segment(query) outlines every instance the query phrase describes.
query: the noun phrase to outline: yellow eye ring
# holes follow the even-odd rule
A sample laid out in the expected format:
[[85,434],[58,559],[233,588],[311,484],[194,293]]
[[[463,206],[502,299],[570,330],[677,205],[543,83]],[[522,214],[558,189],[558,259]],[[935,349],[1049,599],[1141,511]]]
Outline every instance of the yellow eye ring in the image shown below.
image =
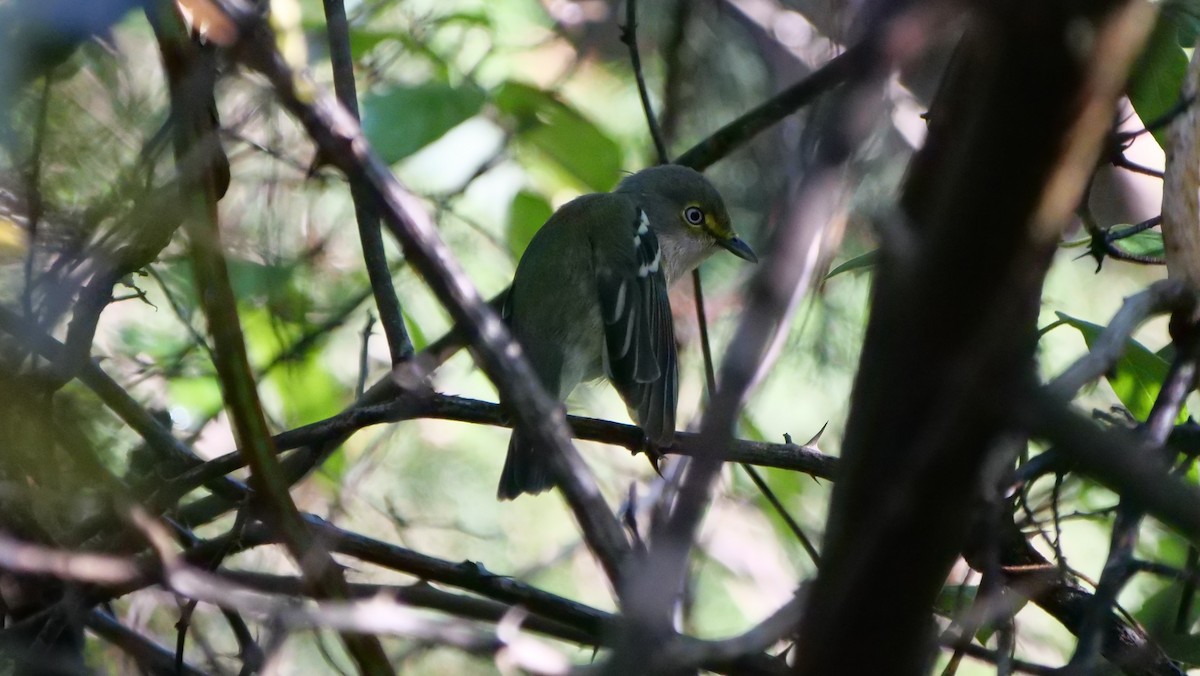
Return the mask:
[[689,206],[683,210],[683,216],[686,222],[694,226],[698,226],[704,223],[705,217],[703,210],[695,206]]

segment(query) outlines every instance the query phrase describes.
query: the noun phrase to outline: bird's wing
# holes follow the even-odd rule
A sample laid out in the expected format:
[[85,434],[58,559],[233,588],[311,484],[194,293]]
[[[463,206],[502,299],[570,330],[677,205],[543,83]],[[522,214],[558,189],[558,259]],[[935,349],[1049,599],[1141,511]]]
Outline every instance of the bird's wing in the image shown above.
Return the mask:
[[[666,280],[657,237],[650,227],[645,213],[639,209],[625,210],[624,227],[609,222],[601,234],[593,230],[594,260],[605,339],[605,365],[607,374],[629,407],[636,412],[638,422],[652,441],[664,443],[670,440],[674,432],[677,389],[676,348]],[[603,246],[595,247],[598,240],[603,242]],[[629,210],[635,216],[628,219]]]

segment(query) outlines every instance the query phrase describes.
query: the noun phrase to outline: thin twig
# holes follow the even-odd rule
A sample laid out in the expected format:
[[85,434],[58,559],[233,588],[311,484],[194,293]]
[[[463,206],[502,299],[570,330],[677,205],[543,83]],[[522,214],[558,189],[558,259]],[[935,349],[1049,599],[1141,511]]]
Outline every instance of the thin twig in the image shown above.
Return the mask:
[[621,41],[628,47],[632,68],[634,72],[640,99],[646,118],[648,128],[656,150],[658,164],[665,164],[669,162],[669,154],[651,104],[641,64],[637,40],[636,0],[626,0],[626,9],[625,24],[621,29]]
[[1123,152],[1119,152],[1112,158],[1111,162],[1114,167],[1125,169],[1129,171],[1153,178],[1164,179],[1164,171],[1150,168],[1128,159]]
[[850,48],[792,86],[731,122],[677,158],[675,163],[701,170],[711,165],[799,108],[810,103],[840,85],[871,62],[870,49],[861,43]]
[[172,674],[179,676],[203,676],[206,672],[184,662],[181,669],[176,663],[174,652],[153,642],[135,631],[123,625],[110,615],[100,610],[93,610],[88,615],[85,622],[88,629],[96,635],[120,649],[136,661],[147,673]]
[[1163,222],[1161,214],[1121,229],[1112,229],[1107,232],[1105,236],[1106,240],[1111,243],[1137,234],[1158,226]]
[[365,385],[368,374],[369,362],[369,343],[375,321],[374,314],[369,313],[361,334],[362,339],[360,350],[358,375],[355,387],[355,399],[361,398],[365,389]]
[[[405,325],[400,302],[396,293],[386,256],[379,217],[372,205],[369,197],[359,185],[351,183],[351,195],[354,205],[364,260],[379,315],[387,340],[393,366],[411,357],[414,349]],[[343,0],[324,0],[324,6],[334,88],[338,99],[356,120],[360,120],[349,35],[349,26]]]

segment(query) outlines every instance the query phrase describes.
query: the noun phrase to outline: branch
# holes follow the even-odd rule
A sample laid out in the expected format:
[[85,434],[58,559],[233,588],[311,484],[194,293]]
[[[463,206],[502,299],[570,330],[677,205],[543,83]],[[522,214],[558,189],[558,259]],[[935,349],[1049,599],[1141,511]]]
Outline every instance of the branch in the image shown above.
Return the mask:
[[65,581],[85,582],[100,585],[124,585],[146,583],[152,576],[152,572],[128,557],[100,554],[71,552],[23,541],[0,532],[0,568],[11,572],[35,575],[49,575]]
[[[1033,371],[1039,298],[1061,232],[1078,204],[1111,126],[1112,110],[1153,20],[1144,1],[1114,1],[1068,6],[995,4],[970,5],[973,13],[930,112],[929,135],[909,166],[896,217],[881,224],[885,237],[872,285],[872,306],[846,427],[839,477],[832,494],[821,564],[800,629],[797,674],[831,673],[846,654],[856,654],[856,670],[863,673],[926,674],[933,635],[928,612],[960,551],[992,472],[1007,463],[1008,440],[1028,428],[1011,413],[1027,403]],[[927,34],[954,23],[955,16],[937,16],[929,8],[926,23],[905,33]],[[1012,120],[1031,105],[1040,112],[1037,130],[1013,127]],[[1093,38],[1085,52],[1065,34],[1075,25],[1086,26]]]
[[[989,567],[986,557],[991,556],[995,559],[994,568],[1002,579],[1009,599],[1005,604],[1010,610],[1027,599],[1031,600],[1073,634],[1081,637],[1089,608],[1094,604],[1094,596],[1063,576],[1061,567],[1047,560],[1029,541],[1027,536],[1012,518],[1012,513],[1008,511],[1006,519],[996,525],[994,533],[978,532],[987,527],[980,519],[963,554],[970,567],[981,571]],[[1103,618],[1101,650],[1106,660],[1121,667],[1127,674],[1143,676],[1177,676],[1178,672],[1162,649],[1140,628],[1109,610]],[[970,636],[965,634],[960,648],[969,653]]]
[[619,578],[621,565],[630,547],[621,527],[596,487],[587,466],[572,445],[561,407],[543,390],[513,338],[498,316],[483,302],[430,222],[415,219],[409,211],[412,199],[379,158],[372,153],[359,125],[341,106],[292,71],[275,49],[267,25],[257,18],[246,27],[255,37],[241,40],[240,61],[269,78],[285,107],[301,122],[326,158],[369,194],[380,209],[386,226],[404,247],[407,260],[418,271],[453,318],[469,335],[477,361],[496,386],[508,408],[540,447],[546,448],[564,496],[582,529],[585,539],[614,585]]
[[1162,212],[1162,230],[1169,278],[1183,281],[1191,288],[1200,288],[1200,202],[1196,191],[1200,188],[1200,106],[1193,104],[1200,89],[1200,50],[1195,50],[1192,55],[1180,93],[1181,99],[1190,103],[1169,123],[1167,130],[1166,161],[1164,174]]
[[85,621],[86,627],[100,638],[114,645],[134,659],[141,668],[152,674],[187,676],[203,676],[205,672],[187,663],[177,664],[174,652],[154,642],[122,624],[105,612],[93,609],[88,615]]
[[1078,360],[1046,386],[1046,392],[1050,396],[1065,400],[1072,398],[1079,389],[1109,372],[1125,352],[1132,334],[1144,321],[1153,316],[1178,309],[1196,302],[1193,295],[1181,281],[1160,280],[1141,292],[1125,299],[1121,307],[1092,346],[1087,355]]
[[[274,446],[279,452],[308,447],[321,447],[340,442],[355,432],[371,425],[393,423],[422,418],[432,418],[511,428],[511,416],[498,404],[444,394],[400,391],[390,399],[372,404],[360,404],[332,417],[281,433],[273,437]],[[724,461],[803,472],[822,479],[834,479],[838,459],[823,454],[815,448],[788,443],[778,444],[734,439],[721,453]],[[165,506],[199,486],[243,467],[246,463],[240,451],[232,451],[188,470],[160,486],[151,499],[151,504]],[[566,418],[575,438],[623,447],[634,453],[644,451],[644,433],[636,426],[592,418],[571,415]],[[701,451],[699,434],[677,431],[672,442],[657,449],[666,454],[693,456]]]
[[1068,404],[1044,391],[1037,391],[1023,403],[1018,414],[1033,435],[1050,443],[1071,461],[1073,468],[1144,508],[1146,512],[1176,530],[1194,545],[1200,545],[1200,490],[1183,482],[1159,467],[1151,466],[1128,452],[1139,445],[1138,438],[1126,430],[1114,427],[1103,430],[1086,417],[1070,409]]
[[855,75],[861,73],[871,63],[870,48],[860,43],[848,49],[802,80],[733,121],[678,157],[674,162],[701,171],[727,155],[760,133],[800,108],[811,103],[821,95],[830,91]]
[[150,540],[162,563],[163,583],[175,593],[279,625],[286,629],[332,628],[349,635],[373,636],[380,633],[395,634],[433,643],[449,645],[477,653],[490,654],[502,651],[525,669],[539,673],[565,673],[568,665],[562,656],[539,643],[520,635],[502,623],[495,632],[481,630],[477,625],[415,611],[393,600],[378,596],[365,601],[321,601],[307,604],[293,597],[269,593],[253,587],[235,583],[225,577],[188,565],[171,547],[170,538],[160,524],[135,511],[134,520]]
[[[385,252],[379,218],[371,204],[369,196],[359,185],[352,183],[350,187],[364,259],[380,320],[385,332],[393,367],[411,357],[414,350],[404,322],[401,306],[395,290]],[[324,0],[327,33],[335,92],[340,102],[356,120],[360,119],[354,76],[354,65],[351,55],[348,21],[343,0]]]
[[[196,182],[183,183],[180,195],[186,208],[184,226],[189,238],[189,252],[198,295],[212,341],[217,376],[235,436],[251,470],[251,481],[260,507],[265,508],[273,525],[281,530],[286,547],[308,581],[329,598],[345,598],[347,589],[341,570],[320,542],[311,538],[290,495],[289,485],[280,469],[256,387],[221,240],[217,202],[224,190],[212,173],[206,173]],[[363,674],[392,674],[386,653],[376,637],[343,632],[342,641]],[[191,41],[172,3],[163,0],[148,8],[148,17],[160,41],[180,43]],[[175,144],[177,157],[184,157],[206,137],[197,135],[191,125],[176,124]],[[172,103],[177,121],[185,119],[186,110],[176,98]],[[269,39],[271,35],[256,35],[259,40]],[[211,97],[211,85],[205,93]]]
[[669,162],[669,154],[651,104],[641,64],[637,40],[636,0],[626,0],[626,11],[625,24],[621,30],[621,40],[628,48],[642,107],[645,114],[648,128],[656,150],[658,164],[665,164]]
[[[234,576],[211,573],[190,565],[173,549],[165,529],[137,511],[133,518],[151,540],[161,562],[153,578],[178,595],[251,616],[261,621],[280,625],[289,630],[328,628],[359,635],[389,633],[486,654],[502,652],[521,666],[537,673],[565,673],[565,659],[540,644],[520,635],[512,622],[512,611],[500,617],[500,624],[494,632],[461,620],[435,616],[406,607],[405,599],[375,594],[366,600],[306,602],[295,595],[266,592],[263,586],[279,587],[280,580],[257,575],[240,576],[267,585],[242,583]],[[21,571],[36,570],[46,574],[79,573],[70,578],[104,583],[140,579],[140,568],[129,558],[116,565],[117,557],[105,557],[103,574],[95,575],[86,566],[97,561],[99,556],[58,551],[5,538],[1,544],[20,549]],[[175,655],[122,628],[104,613],[93,612],[88,625],[143,660],[157,664],[160,672],[168,672],[175,662]],[[307,590],[308,583],[297,580],[287,586]],[[129,575],[107,574],[116,566]],[[72,558],[75,563],[64,568],[62,561]],[[428,599],[437,595],[423,594],[420,598]]]
[[[615,671],[628,670],[652,660],[671,630],[672,610],[686,575],[686,564],[698,525],[707,507],[712,486],[721,468],[723,451],[732,440],[735,422],[759,366],[779,330],[794,297],[808,288],[823,251],[826,236],[844,219],[844,200],[847,177],[841,167],[865,130],[851,124],[829,129],[830,140],[798,186],[793,214],[777,232],[769,249],[774,253],[758,269],[748,289],[746,306],[730,344],[738,347],[725,355],[717,388],[701,422],[699,449],[678,483],[678,496],[665,523],[656,523],[649,551],[639,571],[629,577],[626,632],[613,657]],[[871,116],[846,99],[846,115],[832,117],[840,124],[851,120],[870,121]],[[864,68],[864,72],[873,74],[874,68]]]
[[[1088,612],[1078,633],[1079,638],[1068,668],[1085,674],[1097,668],[1105,624],[1118,595],[1132,573],[1133,556],[1139,528],[1145,512],[1136,502],[1122,495],[1112,530],[1109,553]],[[1161,472],[1168,471],[1176,453],[1166,443],[1185,399],[1195,386],[1200,345],[1196,338],[1197,325],[1191,322],[1182,330],[1176,357],[1171,365],[1150,413],[1139,434],[1141,438],[1135,454],[1140,462]],[[1191,314],[1189,308],[1176,313],[1178,318]]]
[[[351,598],[361,600],[382,596],[413,607],[434,610],[465,619],[493,623],[501,621],[518,606],[483,598],[445,591],[423,581],[409,585],[350,584]],[[243,571],[222,571],[220,576],[240,584],[267,592],[292,596],[304,596],[306,591],[302,578]],[[593,634],[571,625],[531,612],[522,623],[522,628],[583,646],[600,646],[603,641],[602,633]]]

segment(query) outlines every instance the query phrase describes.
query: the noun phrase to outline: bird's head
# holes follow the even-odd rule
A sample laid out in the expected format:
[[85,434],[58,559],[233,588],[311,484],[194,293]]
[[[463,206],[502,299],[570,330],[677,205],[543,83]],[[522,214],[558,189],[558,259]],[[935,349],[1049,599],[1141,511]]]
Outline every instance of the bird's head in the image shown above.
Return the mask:
[[757,263],[757,257],[753,251],[733,230],[723,200],[714,186],[700,173],[690,168],[679,165],[662,165],[643,170],[626,177],[617,187],[616,192],[630,195],[646,213],[651,227],[661,239],[690,240],[711,247],[720,247],[745,260]]

